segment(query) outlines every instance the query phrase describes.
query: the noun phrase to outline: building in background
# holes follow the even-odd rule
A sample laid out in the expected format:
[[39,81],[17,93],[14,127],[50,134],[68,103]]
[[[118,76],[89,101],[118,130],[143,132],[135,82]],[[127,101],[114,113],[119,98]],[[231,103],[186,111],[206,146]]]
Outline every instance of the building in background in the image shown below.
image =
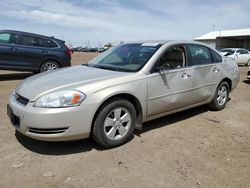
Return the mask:
[[203,42],[217,49],[218,50],[224,48],[245,48],[249,50],[250,50],[250,28],[248,29],[243,29],[231,30],[213,31],[196,38],[193,40]]

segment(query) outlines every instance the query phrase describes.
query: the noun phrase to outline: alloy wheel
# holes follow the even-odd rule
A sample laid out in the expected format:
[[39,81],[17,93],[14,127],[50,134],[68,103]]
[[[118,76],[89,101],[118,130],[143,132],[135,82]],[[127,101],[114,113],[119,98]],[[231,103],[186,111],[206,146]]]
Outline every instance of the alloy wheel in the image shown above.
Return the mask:
[[123,138],[128,132],[131,125],[131,116],[128,110],[124,108],[120,107],[118,108],[116,108],[109,113],[106,118],[104,122],[104,132],[107,137],[112,140],[119,140]]
[[217,101],[220,106],[223,106],[226,102],[228,96],[228,92],[226,86],[222,85],[218,91],[217,94]]

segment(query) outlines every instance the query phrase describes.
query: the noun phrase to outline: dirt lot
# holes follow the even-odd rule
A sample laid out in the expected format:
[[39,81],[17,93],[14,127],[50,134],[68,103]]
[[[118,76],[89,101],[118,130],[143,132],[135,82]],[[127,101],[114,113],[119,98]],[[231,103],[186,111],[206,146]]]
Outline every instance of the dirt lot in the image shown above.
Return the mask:
[[[33,74],[17,72],[0,71],[0,187],[100,187],[213,187],[249,187],[250,183],[250,100],[250,82],[245,80],[247,67],[240,67],[241,79],[237,88],[231,95],[231,99],[224,111],[214,112],[210,111],[204,106],[169,116],[146,123],[142,132],[137,132],[129,143],[115,149],[105,150],[101,148],[90,139],[74,142],[49,143],[32,140],[15,132],[6,115],[6,107],[10,93],[22,80]],[[97,54],[76,53],[73,57],[73,64],[85,63]]]

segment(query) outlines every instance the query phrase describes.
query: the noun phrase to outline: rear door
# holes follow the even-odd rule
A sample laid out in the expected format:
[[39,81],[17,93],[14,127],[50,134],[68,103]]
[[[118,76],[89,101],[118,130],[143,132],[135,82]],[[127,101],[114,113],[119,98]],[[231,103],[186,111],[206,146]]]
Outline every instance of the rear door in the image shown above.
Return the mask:
[[246,50],[240,49],[236,51],[236,53],[235,58],[237,63],[240,64],[246,64],[248,60],[248,52]]
[[249,56],[249,52],[247,50],[243,49],[240,50],[240,54],[242,57],[242,64],[247,64],[250,57]]
[[[191,57],[191,66],[193,69],[193,91],[192,96],[194,104],[195,103],[199,103],[204,102],[210,99],[211,96],[213,96],[216,88],[220,79],[220,65],[218,65],[222,63],[222,58],[215,52],[211,50],[207,47],[200,45],[193,44],[189,44],[188,46],[190,55]],[[213,59],[217,58],[217,60]]]
[[45,54],[49,52],[44,47],[43,48],[39,42],[39,37],[28,35],[23,34],[21,37],[21,39],[16,48],[16,55],[15,53],[16,58],[20,59],[22,65],[28,68],[34,69],[35,68],[39,67],[40,63],[43,59]]

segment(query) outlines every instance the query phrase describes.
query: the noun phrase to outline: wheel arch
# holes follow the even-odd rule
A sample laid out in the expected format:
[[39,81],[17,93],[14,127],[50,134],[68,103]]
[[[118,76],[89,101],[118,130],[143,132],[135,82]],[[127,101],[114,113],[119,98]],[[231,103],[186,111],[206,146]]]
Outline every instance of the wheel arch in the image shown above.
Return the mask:
[[232,80],[229,78],[227,77],[225,78],[220,82],[218,86],[223,82],[227,82],[229,86],[229,91],[233,90],[232,89]]
[[104,106],[105,106],[109,103],[115,100],[122,99],[129,101],[134,106],[136,113],[136,123],[135,128],[138,130],[142,130],[142,115],[143,113],[142,106],[138,98],[131,94],[127,93],[119,93],[121,94],[116,94],[112,96],[109,97],[102,102],[97,109],[92,120],[91,128],[91,132],[92,130],[93,124],[97,116]]

